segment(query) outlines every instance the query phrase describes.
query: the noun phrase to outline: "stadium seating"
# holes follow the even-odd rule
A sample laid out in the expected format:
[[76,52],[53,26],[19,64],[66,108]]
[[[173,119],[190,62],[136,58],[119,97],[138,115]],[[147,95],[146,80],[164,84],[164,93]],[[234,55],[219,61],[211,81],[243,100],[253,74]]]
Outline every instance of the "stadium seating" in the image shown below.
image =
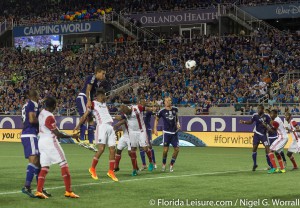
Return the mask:
[[[54,94],[59,100],[59,114],[65,114],[69,108],[74,107],[75,96],[79,91],[83,81],[82,77],[92,73],[93,67],[101,61],[107,64],[110,83],[114,85],[130,77],[139,76],[145,76],[150,78],[150,82],[140,85],[134,90],[123,91],[111,99],[113,103],[119,103],[125,99],[135,102],[140,99],[161,103],[161,99],[167,95],[172,95],[174,104],[189,107],[200,107],[200,113],[207,102],[209,107],[218,106],[222,107],[235,106],[235,111],[240,111],[245,103],[258,103],[268,96],[271,105],[273,100],[277,103],[299,103],[298,82],[289,84],[278,81],[280,74],[291,72],[299,66],[299,61],[296,57],[298,52],[299,42],[296,36],[285,37],[270,33],[261,32],[250,37],[244,37],[230,36],[219,39],[215,37],[197,37],[191,42],[178,36],[166,40],[159,44],[155,42],[143,42],[138,45],[125,42],[114,47],[97,46],[75,53],[65,48],[62,52],[52,53],[48,51],[29,52],[24,49],[20,50],[5,48],[0,49],[0,72],[4,80],[1,85],[0,94],[0,112],[8,114],[15,114],[20,113],[24,97],[24,92],[32,85],[39,89],[41,97]],[[197,60],[198,66],[194,71],[184,69],[184,62],[189,59]],[[279,85],[290,86],[277,93],[272,92]]]

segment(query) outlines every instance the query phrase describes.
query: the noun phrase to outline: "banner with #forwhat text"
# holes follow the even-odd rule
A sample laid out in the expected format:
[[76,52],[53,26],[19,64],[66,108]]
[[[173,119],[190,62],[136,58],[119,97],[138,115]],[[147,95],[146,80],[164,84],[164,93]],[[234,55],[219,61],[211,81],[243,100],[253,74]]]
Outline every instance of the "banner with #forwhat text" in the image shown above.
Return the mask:
[[[244,147],[248,148],[252,147],[252,140],[254,125],[245,125],[239,124],[239,120],[249,120],[252,116],[180,116],[179,121],[181,125],[181,131],[178,132],[180,142],[180,146],[215,147]],[[21,142],[22,121],[20,116],[0,116],[0,142]],[[75,127],[79,120],[79,116],[71,116],[67,117],[63,116],[57,116],[56,118],[59,129],[63,130],[67,133],[72,133],[72,129]],[[159,136],[152,135],[153,141],[153,145],[161,145],[163,140],[162,133],[161,131],[163,126],[161,119],[158,125]],[[288,147],[292,140],[291,134],[289,135],[289,143],[285,146]],[[294,119],[298,122],[300,122],[300,116],[295,116]],[[287,125],[286,120],[284,125]],[[280,118],[284,121],[283,117]],[[263,148],[263,145],[259,146]],[[153,120],[152,125],[153,127]]]

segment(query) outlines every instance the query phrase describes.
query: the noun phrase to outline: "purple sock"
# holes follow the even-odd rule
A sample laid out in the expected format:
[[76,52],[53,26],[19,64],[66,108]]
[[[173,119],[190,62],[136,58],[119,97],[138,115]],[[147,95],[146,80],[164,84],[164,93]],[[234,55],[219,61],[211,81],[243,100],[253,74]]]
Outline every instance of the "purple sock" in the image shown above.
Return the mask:
[[254,165],[255,167],[257,164],[257,152],[253,152],[252,155],[252,157]]
[[36,166],[34,164],[30,163],[29,163],[27,167],[26,178],[25,187],[30,187],[31,185],[31,183],[33,179],[35,172],[35,170]]
[[152,155],[153,164],[154,163],[156,163],[154,151],[154,149],[151,149]]
[[176,158],[172,158],[170,164],[171,165],[173,166],[176,160]]
[[164,166],[166,163],[167,158],[163,158],[162,162]]
[[145,153],[145,152],[142,148],[140,151],[140,154],[143,166],[146,166]]

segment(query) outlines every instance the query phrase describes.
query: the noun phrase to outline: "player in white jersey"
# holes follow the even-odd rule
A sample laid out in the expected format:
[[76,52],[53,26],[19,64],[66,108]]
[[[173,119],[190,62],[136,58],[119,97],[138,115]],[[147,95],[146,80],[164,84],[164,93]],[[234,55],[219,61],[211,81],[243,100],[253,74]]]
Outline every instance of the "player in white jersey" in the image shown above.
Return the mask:
[[[131,159],[131,148],[129,139],[129,135],[128,126],[126,122],[125,124],[121,125],[121,128],[123,132],[123,134],[120,138],[117,145],[117,151],[115,157],[115,167],[114,171],[116,172],[120,170],[119,168],[119,164],[121,159],[121,155],[124,148],[125,150],[126,146],[128,150],[128,154]],[[120,121],[123,118],[120,116],[116,116],[115,119]]]
[[293,153],[299,153],[300,151],[300,133],[298,132],[296,132],[300,130],[298,123],[293,119],[292,118],[291,113],[287,113],[289,112],[285,113],[285,120],[287,121],[288,125],[286,129],[287,129],[290,134],[291,132],[293,140],[288,150],[287,155],[290,159],[293,165],[293,169],[291,170],[297,170],[298,168],[297,164],[293,155]]
[[156,109],[155,108],[149,107],[144,107],[141,105],[135,105],[131,106],[121,105],[120,110],[124,114],[122,118],[124,119],[114,126],[115,130],[120,126],[126,123],[127,123],[129,130],[129,135],[131,150],[131,157],[133,168],[132,176],[136,176],[137,174],[138,168],[137,170],[136,153],[137,147],[139,146],[143,148],[147,155],[149,160],[149,165],[148,169],[149,171],[153,171],[154,167],[152,159],[152,153],[150,149],[148,147],[148,142],[146,128],[143,118],[143,111],[147,110],[151,111]]
[[[281,152],[288,141],[288,136],[286,132],[286,130],[282,121],[278,116],[276,110],[271,110],[271,114],[270,115],[272,120],[271,125],[273,127],[266,125],[266,129],[267,127],[269,131],[276,130],[278,134],[278,138],[274,141],[270,147],[270,151],[268,155],[272,164],[273,168],[272,168],[267,172],[271,174],[277,172],[283,173],[287,172],[285,170],[284,164],[281,157],[280,152]],[[280,166],[280,170],[278,169],[275,161],[275,158],[274,153],[276,152],[280,154],[276,154],[277,159]]]
[[93,179],[98,180],[98,177],[96,173],[96,168],[99,159],[103,153],[106,145],[109,147],[109,170],[107,174],[113,181],[118,181],[114,173],[115,159],[115,152],[116,136],[113,127],[112,128],[113,119],[110,114],[108,108],[106,104],[106,96],[104,90],[100,90],[95,94],[97,94],[96,99],[92,103],[91,109],[88,109],[81,118],[79,123],[74,130],[78,130],[81,124],[83,124],[86,120],[91,111],[96,120],[97,125],[96,127],[95,140],[98,150],[95,154],[93,158],[92,165],[89,169],[90,174]]
[[38,182],[37,191],[34,195],[39,198],[44,199],[48,198],[42,191],[45,181],[46,176],[49,170],[50,165],[55,164],[59,164],[61,168],[61,172],[64,180],[66,190],[65,195],[66,197],[75,198],[79,198],[79,196],[72,192],[71,185],[71,178],[69,170],[68,165],[64,152],[59,143],[58,138],[68,138],[72,137],[77,139],[79,141],[79,134],[68,135],[63,133],[58,130],[54,116],[52,113],[56,107],[56,99],[52,97],[48,97],[45,101],[46,108],[42,110],[38,117],[39,125],[39,138],[38,145],[40,153],[40,158],[41,170],[38,177]]

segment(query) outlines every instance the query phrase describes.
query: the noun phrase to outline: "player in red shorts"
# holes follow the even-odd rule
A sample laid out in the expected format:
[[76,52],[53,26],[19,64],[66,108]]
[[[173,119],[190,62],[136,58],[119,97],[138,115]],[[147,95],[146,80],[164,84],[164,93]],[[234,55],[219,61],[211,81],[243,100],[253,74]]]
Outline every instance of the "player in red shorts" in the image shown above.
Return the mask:
[[77,134],[69,135],[63,133],[59,131],[56,125],[56,121],[54,116],[52,113],[56,107],[56,99],[52,97],[48,97],[45,101],[46,108],[42,110],[38,117],[39,123],[39,138],[38,145],[40,153],[40,158],[41,170],[38,177],[38,183],[37,190],[35,196],[42,199],[47,199],[48,197],[42,192],[44,185],[46,176],[49,170],[49,167],[53,164],[59,164],[61,168],[61,173],[64,180],[66,190],[64,196],[72,198],[79,198],[79,196],[74,193],[71,188],[71,178],[67,161],[63,150],[59,143],[58,138],[68,138],[72,137],[78,139],[79,136]]

